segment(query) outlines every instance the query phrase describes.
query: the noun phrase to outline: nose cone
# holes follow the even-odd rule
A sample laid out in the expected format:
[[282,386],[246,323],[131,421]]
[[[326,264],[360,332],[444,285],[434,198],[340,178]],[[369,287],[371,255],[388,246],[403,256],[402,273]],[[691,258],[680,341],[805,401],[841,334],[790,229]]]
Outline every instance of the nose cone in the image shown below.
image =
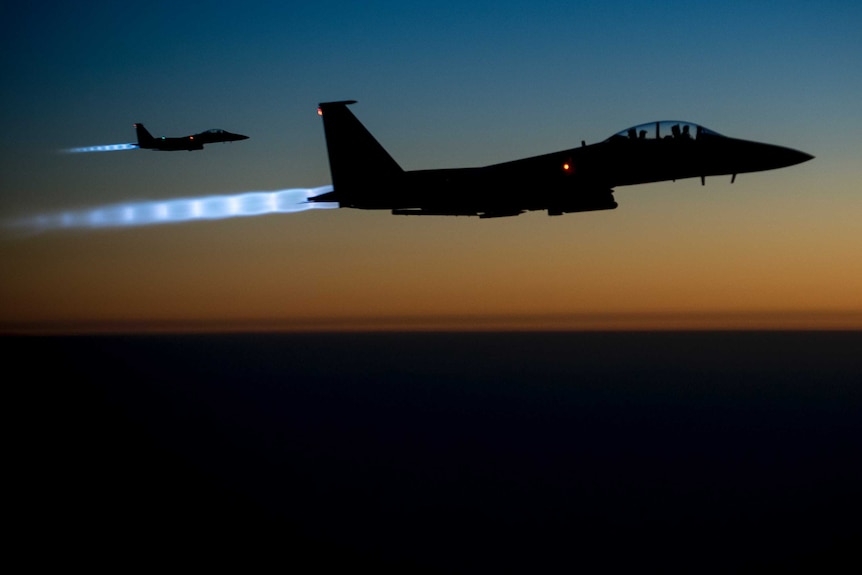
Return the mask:
[[802,163],[810,160],[814,158],[814,156],[804,152],[788,148],[782,148],[782,152],[781,154],[784,166],[790,166]]
[[751,167],[756,168],[750,171],[758,171],[762,170],[783,168],[795,165],[811,160],[814,156],[804,152],[786,147],[769,144],[756,143],[745,150],[745,163],[750,163]]

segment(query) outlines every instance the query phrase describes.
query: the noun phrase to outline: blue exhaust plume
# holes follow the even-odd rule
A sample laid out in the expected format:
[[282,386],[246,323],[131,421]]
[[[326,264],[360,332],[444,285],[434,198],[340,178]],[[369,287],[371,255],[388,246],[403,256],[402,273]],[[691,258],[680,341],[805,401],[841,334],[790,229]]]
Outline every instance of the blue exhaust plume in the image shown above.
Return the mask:
[[138,144],[126,143],[124,144],[119,144],[105,145],[71,148],[60,150],[64,153],[77,153],[100,152],[116,151],[138,149]]
[[334,188],[330,185],[316,188],[300,188],[271,191],[248,192],[239,194],[113,204],[89,209],[43,214],[7,223],[6,227],[35,233],[61,229],[100,228],[140,226],[242,217],[279,213],[290,213],[316,209],[331,209],[340,207],[338,203],[319,202],[313,204],[307,199],[329,192]]

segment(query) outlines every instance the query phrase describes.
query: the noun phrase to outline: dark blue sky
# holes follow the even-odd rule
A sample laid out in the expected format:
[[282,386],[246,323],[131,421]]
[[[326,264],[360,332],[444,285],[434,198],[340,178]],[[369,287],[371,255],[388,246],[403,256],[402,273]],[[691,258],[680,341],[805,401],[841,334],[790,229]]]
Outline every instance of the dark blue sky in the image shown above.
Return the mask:
[[[13,281],[3,283],[2,321],[78,319],[309,318],[563,314],[605,312],[847,310],[862,292],[859,245],[862,108],[862,7],[856,2],[668,2],[473,2],[424,3],[266,2],[20,4],[1,8],[3,93],[0,139],[0,212],[5,219],[134,200],[155,200],[329,184],[318,101],[359,99],[353,111],[406,169],[482,165],[598,141],[630,125],[658,119],[691,120],[728,135],[786,145],[818,156],[802,166],[725,181],[685,182],[619,189],[617,211],[552,218],[536,213],[498,222],[458,219],[401,220],[382,212],[330,211],[120,230],[78,230],[0,239],[0,265]],[[250,140],[190,154],[135,151],[69,156],[55,153],[62,148],[134,141],[133,122],[144,122],[155,135],[179,136],[215,127],[248,134]]]

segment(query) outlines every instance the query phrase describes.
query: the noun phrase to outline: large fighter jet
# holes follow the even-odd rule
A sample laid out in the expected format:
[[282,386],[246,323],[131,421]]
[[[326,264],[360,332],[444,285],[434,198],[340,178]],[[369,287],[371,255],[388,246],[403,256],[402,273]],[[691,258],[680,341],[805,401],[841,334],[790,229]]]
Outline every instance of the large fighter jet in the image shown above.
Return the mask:
[[697,177],[704,183],[707,176],[732,175],[731,184],[738,174],[786,167],[810,160],[813,156],[790,148],[726,137],[699,125],[681,121],[650,122],[624,130],[601,142],[558,152],[483,167],[404,171],[352,113],[347,107],[355,100],[320,103],[317,113],[322,116],[334,191],[309,199],[313,202],[338,202],[341,207],[390,210],[395,215],[457,215],[485,218],[511,216],[534,210],[547,210],[549,215],[617,208],[612,189],[621,186]]
[[191,150],[202,150],[204,145],[209,143],[238,141],[248,139],[245,135],[231,133],[220,129],[214,129],[184,137],[166,137],[154,138],[141,122],[134,124],[137,135],[139,148],[166,151]]

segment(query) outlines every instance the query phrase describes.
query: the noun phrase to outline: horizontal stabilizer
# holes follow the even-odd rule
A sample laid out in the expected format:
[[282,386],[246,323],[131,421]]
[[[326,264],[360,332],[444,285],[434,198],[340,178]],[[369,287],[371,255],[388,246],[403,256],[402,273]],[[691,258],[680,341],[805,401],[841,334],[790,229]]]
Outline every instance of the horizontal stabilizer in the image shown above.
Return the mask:
[[332,191],[314,197],[310,197],[306,200],[309,202],[338,202],[338,198],[336,192]]

